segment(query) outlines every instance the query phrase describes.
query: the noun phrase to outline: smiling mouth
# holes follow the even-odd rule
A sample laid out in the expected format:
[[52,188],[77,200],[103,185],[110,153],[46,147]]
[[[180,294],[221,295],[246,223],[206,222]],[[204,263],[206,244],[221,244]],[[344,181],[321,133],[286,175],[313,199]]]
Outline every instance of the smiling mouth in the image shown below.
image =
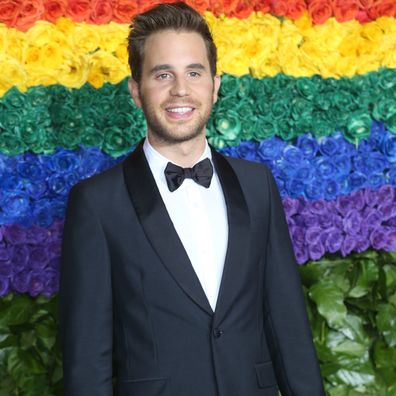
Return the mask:
[[178,107],[166,108],[166,111],[172,113],[181,114],[185,114],[193,111],[194,109],[193,107],[189,107],[185,106],[183,107]]
[[178,106],[166,107],[165,110],[168,118],[172,120],[179,121],[185,121],[189,120],[192,116],[194,112],[195,108],[191,106],[188,106],[184,105],[182,106]]

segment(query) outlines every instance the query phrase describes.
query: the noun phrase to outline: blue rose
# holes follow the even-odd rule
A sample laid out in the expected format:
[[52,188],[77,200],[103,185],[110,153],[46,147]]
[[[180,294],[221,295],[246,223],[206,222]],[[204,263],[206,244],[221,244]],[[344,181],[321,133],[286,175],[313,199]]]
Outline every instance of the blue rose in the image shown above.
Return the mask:
[[329,200],[333,200],[335,197],[339,195],[339,186],[337,182],[335,180],[331,179],[332,180],[328,180],[324,181],[324,195],[325,199]]
[[20,161],[17,166],[17,171],[20,177],[30,180],[34,182],[39,181],[43,181],[47,177],[47,173],[45,168],[35,159],[29,158],[31,159],[24,159],[21,155]]
[[20,192],[18,193],[12,193],[8,194],[3,197],[2,204],[0,210],[0,214],[2,211],[5,219],[7,219],[6,223],[10,223],[22,220],[29,216],[30,212],[30,203],[29,198],[25,193]]
[[320,139],[320,144],[319,149],[322,154],[326,156],[330,156],[331,157],[336,155],[339,154],[339,144],[338,140],[334,137],[333,136],[329,136]]
[[106,163],[107,159],[111,157],[103,153],[97,148],[86,148],[81,150],[81,157],[79,169],[80,178],[86,178],[91,176],[101,171],[104,163]]
[[324,156],[322,157],[318,157],[313,160],[313,163],[316,167],[317,171],[319,174],[321,178],[326,179],[334,178],[334,177],[337,173],[337,168],[332,158]]
[[385,155],[388,161],[392,163],[396,162],[396,136],[389,133],[385,133],[382,138],[379,144],[379,148],[381,152]]
[[319,144],[315,138],[313,138],[311,134],[306,134],[308,135],[302,135],[297,138],[297,146],[302,152],[305,158],[310,158],[314,157],[317,153],[319,148]]
[[334,162],[336,166],[337,170],[337,176],[347,175],[350,173],[352,165],[351,157],[349,155],[345,154],[342,154],[334,156]]
[[274,137],[270,139],[267,139],[261,142],[258,149],[258,154],[261,159],[266,160],[274,160],[278,159],[281,155],[284,147],[287,143],[276,137]]
[[65,176],[63,175],[54,174],[49,177],[47,181],[49,191],[57,195],[65,195],[68,193],[69,189],[69,185]]
[[54,221],[53,216],[51,210],[50,211],[51,206],[49,201],[42,199],[44,200],[36,201],[36,202],[33,208],[33,214],[32,218],[34,219],[35,223],[41,226],[42,227],[48,227]]
[[316,172],[315,168],[308,163],[305,163],[300,165],[295,172],[294,175],[295,178],[301,180],[306,184],[310,183],[314,180],[316,176]]
[[316,179],[312,181],[313,182],[307,184],[304,189],[304,193],[307,199],[312,200],[316,200],[323,197],[324,196],[323,185],[322,181]]
[[349,175],[348,179],[348,183],[351,190],[356,190],[360,188],[364,187],[367,179],[367,176],[364,174],[360,172],[353,172]]
[[257,149],[258,145],[254,142],[250,141],[242,141],[237,148],[236,153],[238,157],[247,160],[254,161],[258,161],[257,154]]
[[386,158],[384,155],[378,152],[371,152],[367,157],[366,161],[367,163],[367,169],[368,173],[383,173],[385,169],[388,165]]
[[304,160],[304,155],[302,151],[299,148],[289,144],[289,145],[285,146],[283,152],[283,156],[286,161],[293,167],[300,166],[300,165]]
[[290,179],[286,181],[286,183],[285,187],[287,192],[289,196],[293,198],[297,198],[303,195],[304,189],[305,188],[304,183],[302,180],[294,178],[290,178]]
[[48,158],[48,168],[55,173],[60,174],[70,173],[77,170],[79,166],[80,162],[80,157],[78,156],[72,151],[60,149]]

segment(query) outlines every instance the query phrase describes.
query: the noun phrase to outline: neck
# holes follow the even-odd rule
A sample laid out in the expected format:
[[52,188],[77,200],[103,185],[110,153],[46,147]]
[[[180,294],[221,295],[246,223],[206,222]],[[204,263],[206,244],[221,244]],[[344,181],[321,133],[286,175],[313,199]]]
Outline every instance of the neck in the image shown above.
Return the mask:
[[166,158],[177,165],[184,167],[192,167],[196,163],[203,153],[205,149],[206,144],[205,135],[199,136],[188,141],[173,144],[155,139],[152,135],[148,133],[147,137],[150,144],[153,148]]

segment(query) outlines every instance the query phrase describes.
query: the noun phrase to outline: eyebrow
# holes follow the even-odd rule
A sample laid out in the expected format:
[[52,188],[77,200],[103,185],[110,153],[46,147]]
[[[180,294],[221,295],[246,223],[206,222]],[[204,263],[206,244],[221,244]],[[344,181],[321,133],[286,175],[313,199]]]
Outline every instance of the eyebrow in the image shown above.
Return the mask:
[[[173,68],[170,64],[161,64],[155,66],[150,70],[150,74],[152,74],[156,73],[160,71],[169,70]],[[200,63],[193,63],[188,65],[187,65],[186,69],[191,69],[206,70],[205,66]]]

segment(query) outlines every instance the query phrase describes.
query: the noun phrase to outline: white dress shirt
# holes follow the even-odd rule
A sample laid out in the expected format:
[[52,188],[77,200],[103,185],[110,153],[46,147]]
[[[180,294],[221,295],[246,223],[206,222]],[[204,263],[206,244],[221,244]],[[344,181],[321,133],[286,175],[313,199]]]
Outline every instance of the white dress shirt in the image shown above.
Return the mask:
[[[144,152],[166,208],[176,230],[211,306],[214,312],[216,306],[228,243],[228,226],[226,206],[220,182],[215,169],[210,186],[206,188],[187,178],[177,190],[170,192],[168,188],[164,172],[166,166],[169,161],[151,146],[146,137],[143,147]],[[212,161],[211,151],[207,143],[205,149],[198,162],[208,157]]]

